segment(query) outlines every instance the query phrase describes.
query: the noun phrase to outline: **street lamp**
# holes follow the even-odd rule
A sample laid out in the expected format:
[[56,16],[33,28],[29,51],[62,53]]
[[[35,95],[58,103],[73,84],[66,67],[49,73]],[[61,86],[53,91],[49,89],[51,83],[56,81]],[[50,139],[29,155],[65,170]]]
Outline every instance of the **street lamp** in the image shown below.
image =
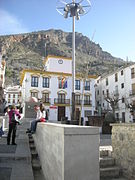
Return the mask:
[[68,0],[59,0],[56,9],[60,14],[64,16],[64,18],[72,17],[72,115],[71,120],[75,120],[75,17],[77,21],[78,20],[79,20],[81,15],[87,14],[89,10],[91,5],[89,0],[71,0],[71,2],[68,2]]

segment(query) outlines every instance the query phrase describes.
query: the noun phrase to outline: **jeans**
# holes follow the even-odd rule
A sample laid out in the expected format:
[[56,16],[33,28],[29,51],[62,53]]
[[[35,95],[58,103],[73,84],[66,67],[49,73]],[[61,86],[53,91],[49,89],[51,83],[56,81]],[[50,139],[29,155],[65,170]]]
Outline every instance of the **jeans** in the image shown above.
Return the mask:
[[36,131],[37,123],[41,121],[39,120],[33,120],[31,123],[31,129],[30,127],[31,132],[35,132]]
[[7,139],[7,144],[10,144],[11,132],[12,134],[12,144],[14,144],[15,143],[16,133],[17,126],[16,123],[10,123],[9,125],[9,129]]

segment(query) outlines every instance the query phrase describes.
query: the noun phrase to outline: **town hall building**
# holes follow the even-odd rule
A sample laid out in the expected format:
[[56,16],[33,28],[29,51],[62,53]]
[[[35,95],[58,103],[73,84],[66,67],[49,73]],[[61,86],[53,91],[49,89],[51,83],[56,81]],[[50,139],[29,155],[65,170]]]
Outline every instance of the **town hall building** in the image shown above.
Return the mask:
[[[44,69],[43,71],[37,70],[23,70],[22,73],[21,77],[22,95],[22,104],[24,111],[24,116],[27,117],[26,110],[26,103],[29,102],[29,101],[31,97],[35,97],[37,98],[39,102],[43,102],[45,106],[45,107],[48,111],[49,116],[48,119],[51,120],[56,121],[60,121],[63,117],[67,117],[68,120],[71,120],[72,104],[72,59],[70,58],[55,56],[48,56],[45,60],[44,65]],[[75,103],[76,119],[79,120],[79,115],[81,111],[81,117],[85,117],[89,116],[94,115],[95,109],[95,86],[96,76],[92,76],[90,75],[86,76],[78,74],[76,74],[75,85]]]

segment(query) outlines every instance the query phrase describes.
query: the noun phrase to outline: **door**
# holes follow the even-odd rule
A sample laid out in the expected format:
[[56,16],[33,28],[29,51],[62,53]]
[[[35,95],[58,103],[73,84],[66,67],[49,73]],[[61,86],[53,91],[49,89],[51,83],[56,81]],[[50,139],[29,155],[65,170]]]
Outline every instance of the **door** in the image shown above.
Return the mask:
[[58,121],[61,121],[61,118],[64,117],[65,117],[65,106],[58,106]]
[[76,120],[80,121],[79,120],[80,112],[79,108],[76,108]]

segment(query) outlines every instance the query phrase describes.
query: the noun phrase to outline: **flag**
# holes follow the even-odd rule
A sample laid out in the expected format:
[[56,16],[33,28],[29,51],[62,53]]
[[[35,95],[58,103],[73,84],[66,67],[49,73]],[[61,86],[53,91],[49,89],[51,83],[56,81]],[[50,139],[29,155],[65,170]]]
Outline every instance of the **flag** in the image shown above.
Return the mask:
[[64,84],[64,88],[67,88],[67,79]]
[[64,76],[61,81],[62,88],[64,88],[65,80],[66,80]]

